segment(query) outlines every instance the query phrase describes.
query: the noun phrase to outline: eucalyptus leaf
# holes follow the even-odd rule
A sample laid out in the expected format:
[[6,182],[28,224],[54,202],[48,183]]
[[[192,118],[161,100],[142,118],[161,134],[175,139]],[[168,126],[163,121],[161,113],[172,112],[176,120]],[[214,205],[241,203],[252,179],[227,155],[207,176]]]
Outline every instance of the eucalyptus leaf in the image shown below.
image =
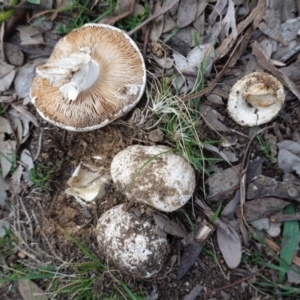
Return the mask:
[[[288,221],[284,222],[282,238],[281,243],[280,262],[279,279],[278,277],[279,283],[282,283],[286,274],[288,270],[291,265],[293,258],[294,255],[298,245],[299,227],[298,221],[294,220],[295,221]],[[292,205],[288,205],[285,209],[285,213],[295,213],[294,207]]]

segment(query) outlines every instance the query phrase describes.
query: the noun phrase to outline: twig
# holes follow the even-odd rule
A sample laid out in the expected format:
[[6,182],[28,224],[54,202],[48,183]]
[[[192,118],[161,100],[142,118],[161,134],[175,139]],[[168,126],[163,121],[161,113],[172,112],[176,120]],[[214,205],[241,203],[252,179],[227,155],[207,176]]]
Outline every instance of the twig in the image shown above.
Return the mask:
[[280,213],[273,215],[269,218],[270,222],[274,223],[277,222],[291,221],[296,220],[300,220],[300,212],[296,212],[298,213],[290,214],[284,214]]
[[251,138],[248,143],[246,148],[244,157],[242,163],[242,170],[240,184],[240,200],[241,214],[241,218],[248,229],[249,227],[249,226],[245,218],[244,213],[244,206],[246,198],[246,176],[248,168],[249,162],[250,151],[251,145],[254,139],[257,135],[261,133],[267,129],[271,128],[273,126],[269,126],[260,130],[254,135]]
[[193,99],[203,96],[205,94],[210,93],[220,80],[230,64],[235,55],[234,55],[238,48],[244,37],[242,37],[237,44],[233,50],[231,54],[226,63],[222,69],[217,75],[210,85],[201,91],[194,94],[188,95],[183,97],[182,100],[182,101],[186,102]]
[[[202,201],[201,200],[201,199],[196,196],[195,199],[195,203],[202,209],[204,214],[205,214],[207,218],[211,219],[212,218],[214,214],[212,210]],[[227,225],[222,220],[217,217],[214,221],[212,221],[214,224],[215,225],[222,230],[229,236],[231,236],[231,234],[230,230],[229,230]]]
[[180,1],[178,0],[171,0],[173,1],[168,1],[168,4],[164,6],[161,10],[156,13],[148,18],[143,22],[133,29],[130,31],[126,33],[129,35],[131,35],[140,29],[153,20],[161,15],[165,13],[169,10]]

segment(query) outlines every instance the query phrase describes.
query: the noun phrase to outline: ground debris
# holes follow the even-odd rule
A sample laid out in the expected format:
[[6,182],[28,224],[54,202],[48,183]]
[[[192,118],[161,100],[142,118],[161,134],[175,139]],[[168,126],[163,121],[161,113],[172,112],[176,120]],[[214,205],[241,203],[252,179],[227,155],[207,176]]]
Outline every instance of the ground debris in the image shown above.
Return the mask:
[[206,221],[204,220],[203,222],[196,226],[195,230],[190,233],[184,238],[183,243],[185,247],[183,254],[180,260],[180,264],[177,271],[177,279],[181,279],[188,271],[191,268],[198,258],[207,240],[214,231],[214,226]]
[[[269,217],[276,213],[277,212],[282,211],[282,209],[290,203],[277,198],[270,197],[268,198],[258,198],[254,200],[248,201],[245,203],[244,208],[244,213],[245,219],[249,222],[257,220],[263,218]],[[236,215],[240,218],[241,218],[241,210],[240,206],[237,206],[235,210]]]
[[254,181],[248,184],[247,191],[247,199],[255,199],[267,197],[276,197],[282,199],[290,200],[294,200],[300,203],[300,181],[291,174],[285,174],[282,182],[277,180],[263,175],[258,176]]

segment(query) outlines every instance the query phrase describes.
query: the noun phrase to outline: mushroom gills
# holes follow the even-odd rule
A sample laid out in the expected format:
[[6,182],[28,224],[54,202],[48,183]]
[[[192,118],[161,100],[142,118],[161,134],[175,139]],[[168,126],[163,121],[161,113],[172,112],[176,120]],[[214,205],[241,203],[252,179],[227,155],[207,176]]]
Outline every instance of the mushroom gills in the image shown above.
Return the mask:
[[43,65],[37,68],[37,74],[43,78],[49,80],[52,86],[56,87],[60,86],[60,90],[65,98],[69,100],[76,100],[76,99],[80,92],[89,89],[95,83],[99,76],[100,71],[100,67],[98,63],[91,59],[90,52],[92,51],[87,47],[85,47],[76,52],[72,53],[68,56],[58,60],[56,62]]

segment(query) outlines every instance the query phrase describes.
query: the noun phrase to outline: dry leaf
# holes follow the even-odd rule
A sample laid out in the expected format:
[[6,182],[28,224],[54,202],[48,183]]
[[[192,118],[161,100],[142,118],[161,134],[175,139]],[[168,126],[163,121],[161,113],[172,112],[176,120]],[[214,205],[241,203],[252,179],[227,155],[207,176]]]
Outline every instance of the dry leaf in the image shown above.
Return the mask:
[[34,45],[45,44],[43,38],[41,34],[36,28],[29,26],[20,25],[15,28],[20,32],[21,45],[25,46],[26,45]]
[[201,115],[204,120],[208,126],[219,132],[219,131],[226,132],[231,132],[229,128],[226,126],[220,121],[218,120],[224,120],[224,117],[222,116],[215,110],[210,106],[204,104],[200,104],[199,109]]
[[6,119],[0,116],[0,141],[3,141],[4,139],[4,135],[7,134],[11,134],[12,132],[12,130],[10,122]]
[[182,238],[186,236],[186,232],[183,230],[181,226],[180,226],[176,223],[170,220],[166,217],[162,215],[158,214],[153,214],[153,217],[157,226],[163,231],[174,236],[182,237]]
[[6,191],[9,190],[9,186],[8,185],[2,176],[0,176],[0,206],[4,206],[5,204],[5,202],[7,195]]
[[45,58],[38,58],[31,60],[23,66],[22,67],[18,69],[14,83],[15,89],[19,99],[22,99],[29,96],[31,84],[36,74],[35,75],[35,70],[36,66],[43,64],[45,62]]
[[[277,212],[281,211],[283,208],[289,204],[289,202],[281,200],[282,199],[271,197],[267,198],[261,198],[249,201],[246,202],[244,206],[244,215],[245,219],[249,222],[257,220],[262,218],[269,217],[276,213]],[[241,217],[241,210],[240,206],[236,206],[235,212],[240,219]]]
[[7,60],[10,64],[15,66],[19,66],[23,65],[24,58],[24,54],[23,53],[17,45],[9,43],[4,43],[4,53]]
[[210,24],[214,24],[216,20],[222,13],[227,4],[227,0],[218,0],[212,12],[209,17],[209,20]]
[[238,165],[231,168],[226,169],[215,173],[211,176],[208,179],[206,183],[209,185],[209,196],[207,197],[211,198],[215,196],[216,195],[225,193],[230,191],[234,188],[239,185],[240,177],[241,165]]
[[18,290],[23,300],[45,300],[49,298],[49,294],[48,296],[38,285],[33,282],[29,280],[19,280],[18,283]]
[[19,194],[22,190],[21,183],[21,179],[23,172],[23,168],[20,164],[15,171],[13,173],[11,177],[12,186],[11,186],[14,191],[15,194]]
[[34,165],[32,157],[30,151],[27,149],[23,149],[22,153],[21,154],[20,159],[24,166],[23,179],[24,177],[25,182],[28,182],[30,185],[30,170],[34,168]]
[[[150,34],[150,38],[152,41],[156,41],[159,39],[163,32],[164,26],[164,17],[165,16],[161,15],[157,17],[153,22]],[[160,12],[163,8],[160,3],[161,2],[156,2],[154,6],[153,12],[153,16],[154,15]]]
[[196,19],[198,10],[198,1],[196,0],[183,0],[185,1],[181,1],[179,6],[178,9],[177,20],[177,24],[178,28],[186,27],[186,26],[190,24]]
[[227,12],[224,19],[222,21],[224,28],[225,35],[228,36],[229,30],[231,28],[233,38],[237,38],[238,33],[237,32],[236,24],[235,13],[234,4],[232,0],[228,0],[228,5]]
[[9,222],[3,219],[0,219],[0,238],[4,237],[6,235],[6,231],[10,228],[10,226]]
[[21,116],[25,117],[30,121],[37,127],[39,127],[39,125],[37,119],[33,114],[28,111],[28,107],[23,105],[16,105],[12,104],[12,106],[15,110],[21,114]]
[[230,161],[229,159],[224,152],[220,151],[218,148],[213,145],[209,144],[204,144],[203,147],[204,148],[219,155],[220,157],[230,165]]
[[0,141],[0,162],[2,171],[2,175],[4,179],[8,174],[11,168],[14,164],[16,152],[16,141]]
[[219,227],[217,229],[217,239],[219,247],[220,250],[226,263],[229,268],[236,268],[240,263],[242,255],[242,248],[241,241],[238,234],[237,233],[232,227],[227,224],[228,229],[230,233],[230,235],[229,235]]
[[8,64],[1,59],[0,60],[0,92],[8,90],[12,83],[14,79],[16,72],[15,67],[11,65]]

